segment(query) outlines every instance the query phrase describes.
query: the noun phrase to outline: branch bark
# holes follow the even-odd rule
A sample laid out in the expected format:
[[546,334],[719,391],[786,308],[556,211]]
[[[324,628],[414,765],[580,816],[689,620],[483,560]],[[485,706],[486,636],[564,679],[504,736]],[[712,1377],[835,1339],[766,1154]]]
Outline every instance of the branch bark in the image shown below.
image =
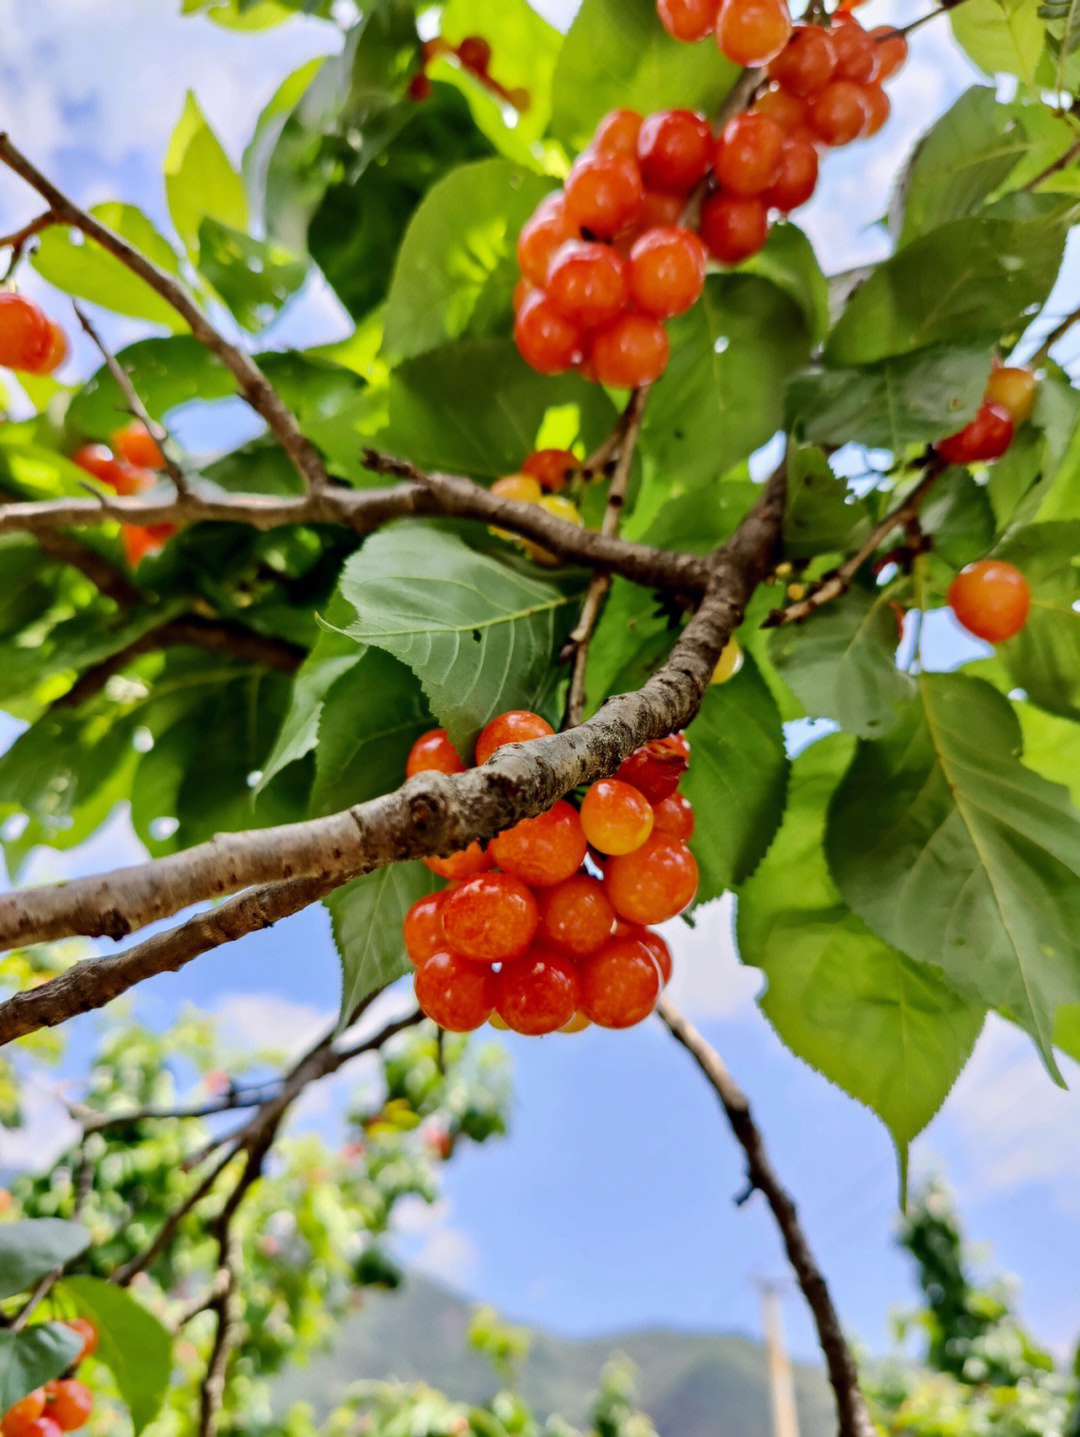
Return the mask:
[[720,1056],[667,998],[660,998],[656,1011],[674,1037],[690,1054],[718,1096],[733,1133],[745,1153],[749,1185],[763,1194],[777,1223],[790,1263],[812,1314],[836,1401],[838,1420],[838,1437],[874,1437],[875,1431],[860,1385],[855,1361],[844,1335],[825,1279],[814,1258],[798,1216],[796,1206],[775,1173],[746,1096],[734,1080]]

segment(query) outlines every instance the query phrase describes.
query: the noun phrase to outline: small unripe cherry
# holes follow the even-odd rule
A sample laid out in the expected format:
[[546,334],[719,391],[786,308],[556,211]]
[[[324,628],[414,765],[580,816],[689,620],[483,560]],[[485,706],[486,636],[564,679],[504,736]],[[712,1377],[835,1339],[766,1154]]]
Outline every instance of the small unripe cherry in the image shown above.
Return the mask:
[[696,42],[704,39],[714,31],[720,0],[657,0],[657,14],[664,28],[673,38],[685,42]]
[[1014,424],[1009,411],[1000,405],[984,400],[974,419],[960,431],[936,443],[934,447],[938,454],[950,464],[963,466],[978,462],[989,463],[1001,457],[1010,446],[1014,432]]
[[1020,570],[1004,560],[987,559],[969,565],[956,575],[948,589],[948,603],[959,623],[977,637],[994,644],[1003,642],[1019,633],[1026,623],[1030,605],[1030,590],[1026,579]]
[[497,716],[482,729],[475,743],[475,763],[479,765],[484,763],[500,748],[509,744],[525,742],[535,739],[552,735],[554,731],[551,725],[541,716],[531,711],[511,710]]
[[641,206],[644,193],[642,176],[634,157],[620,153],[586,153],[575,162],[565,182],[566,209],[572,220],[598,238],[609,238],[634,220]]
[[[563,494],[545,494],[538,500],[538,507],[564,522],[580,527],[584,527],[584,521],[578,507]],[[559,557],[533,541],[521,538],[520,542],[523,549],[535,562],[548,567],[556,567],[562,562]]]
[[740,671],[743,663],[743,651],[737,639],[733,637],[727,643],[721,653],[710,681],[711,684],[721,684],[726,682]]
[[777,57],[791,36],[792,24],[786,0],[721,0],[715,31],[716,42],[723,55],[734,63],[746,67],[762,67]]
[[1025,422],[1032,416],[1037,396],[1037,382],[1031,370],[1019,367],[1003,366],[992,371],[986,387],[984,399],[1008,411],[1016,428]]
[[537,503],[542,496],[543,491],[538,481],[526,472],[499,477],[491,486],[491,493],[500,497],[524,503]]
[[583,799],[580,814],[583,831],[589,844],[603,854],[614,855],[630,853],[641,847],[652,831],[655,817],[650,803],[640,791],[622,780],[609,778],[597,781],[589,787]]
[[722,264],[732,266],[739,264],[761,250],[767,240],[769,231],[768,208],[762,196],[740,196],[724,194],[714,194],[706,197],[702,205],[699,233],[712,257]]
[[536,898],[526,884],[507,872],[479,874],[448,893],[439,913],[449,948],[465,957],[479,962],[496,963],[523,953],[534,937],[539,920]]
[[589,358],[599,382],[615,388],[632,389],[652,382],[662,374],[669,358],[670,342],[661,322],[649,315],[627,312],[594,334],[589,348]]
[[444,729],[436,728],[420,736],[411,747],[405,766],[406,777],[410,778],[421,772],[434,771],[449,774],[459,773],[465,771],[465,765]]

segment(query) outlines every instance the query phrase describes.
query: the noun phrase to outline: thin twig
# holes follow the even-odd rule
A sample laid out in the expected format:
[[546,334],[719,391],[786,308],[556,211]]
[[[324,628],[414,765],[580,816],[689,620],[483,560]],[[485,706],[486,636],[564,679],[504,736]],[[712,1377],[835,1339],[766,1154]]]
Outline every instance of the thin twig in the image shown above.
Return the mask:
[[172,1211],[151,1243],[140,1253],[131,1258],[111,1275],[111,1280],[120,1286],[128,1286],[135,1276],[149,1268],[165,1250],[190,1212],[210,1194],[218,1179],[236,1156],[238,1149],[232,1146],[178,1206]]
[[231,1275],[227,1269],[219,1268],[208,1288],[199,1296],[190,1302],[168,1322],[167,1326],[175,1336],[197,1316],[206,1311],[227,1292],[232,1280]]
[[1066,336],[1069,332],[1080,320],[1080,308],[1077,308],[1063,318],[1050,332],[1039,347],[1031,357],[1027,367],[1036,370],[1043,366],[1049,358],[1052,350],[1060,340]]
[[12,247],[8,264],[0,281],[6,283],[12,276],[23,254],[26,245],[30,239],[58,222],[57,216],[50,209],[16,231],[0,238],[0,248]]
[[21,1330],[28,1323],[29,1319],[41,1303],[46,1298],[62,1275],[63,1267],[58,1267],[44,1276],[38,1283],[11,1323],[11,1331],[16,1332]]
[[837,1405],[838,1437],[874,1437],[875,1431],[859,1382],[855,1361],[844,1335],[825,1279],[811,1251],[794,1203],[775,1173],[747,1099],[718,1054],[667,998],[660,998],[656,1011],[674,1037],[690,1054],[718,1096],[733,1133],[746,1155],[748,1184],[763,1194],[777,1223],[790,1262],[813,1317]]
[[1080,139],[1077,139],[1060,157],[1019,188],[1021,192],[1032,192],[1048,179],[1065,169],[1071,163],[1080,156]]
[[965,2],[965,0],[942,0],[937,7],[900,28],[895,33],[905,37],[941,15],[946,14]]

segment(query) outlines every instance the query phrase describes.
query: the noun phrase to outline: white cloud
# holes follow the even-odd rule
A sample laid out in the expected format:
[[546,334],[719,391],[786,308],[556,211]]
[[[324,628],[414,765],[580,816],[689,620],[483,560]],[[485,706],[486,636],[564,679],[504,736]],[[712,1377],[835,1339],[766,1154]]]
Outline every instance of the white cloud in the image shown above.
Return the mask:
[[266,992],[224,994],[214,1007],[214,1014],[221,1021],[223,1038],[244,1048],[271,1049],[290,1058],[298,1056],[325,1032],[333,1020],[334,1014],[324,1009]]
[[669,992],[673,1002],[693,1019],[729,1019],[744,1016],[754,1005],[755,997],[763,985],[760,971],[742,965],[738,958],[733,935],[734,899],[730,894],[698,910],[693,930],[678,918],[660,926],[660,931],[672,949],[673,971]]
[[401,1255],[411,1269],[418,1270],[439,1281],[452,1286],[461,1286],[475,1272],[479,1264],[479,1251],[475,1242],[466,1232],[451,1223],[452,1204],[444,1196],[429,1206],[419,1198],[407,1197],[396,1206],[394,1216],[395,1234]]
[[46,1081],[30,1074],[24,1079],[22,1090],[24,1124],[15,1130],[0,1128],[0,1170],[28,1171],[35,1173],[47,1171],[63,1151],[73,1143],[78,1135],[77,1125],[70,1119],[65,1108]]

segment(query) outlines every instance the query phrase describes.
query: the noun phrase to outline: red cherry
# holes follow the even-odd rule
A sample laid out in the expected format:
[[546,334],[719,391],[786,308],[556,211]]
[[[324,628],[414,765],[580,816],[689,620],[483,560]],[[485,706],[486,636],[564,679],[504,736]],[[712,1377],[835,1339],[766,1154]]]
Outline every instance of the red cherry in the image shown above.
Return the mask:
[[445,949],[448,944],[441,917],[441,910],[447,896],[446,890],[423,896],[411,905],[403,921],[403,939],[407,955],[414,966],[418,966],[435,952]]
[[77,1364],[97,1351],[99,1341],[99,1334],[98,1329],[94,1323],[88,1319],[81,1317],[66,1320],[64,1324],[83,1339],[83,1347],[76,1361]]
[[449,739],[445,729],[438,728],[421,735],[412,745],[406,763],[406,777],[412,777],[421,772],[432,771],[451,774],[463,772],[466,768],[456,749]]
[[689,800],[683,795],[676,792],[654,804],[654,830],[688,841],[693,835],[695,824],[693,809]]
[[573,367],[582,354],[582,336],[579,330],[560,314],[541,291],[535,291],[524,299],[516,317],[514,334],[518,349],[525,361],[537,372],[552,375],[561,373]]
[[1028,369],[1012,366],[998,365],[989,377],[984,398],[1006,410],[1010,414],[1015,427],[1025,423],[1033,413],[1037,397],[1037,384],[1034,374]]
[[954,577],[948,591],[948,603],[959,623],[975,636],[995,644],[1011,638],[1025,626],[1030,604],[1030,590],[1025,577],[1016,567],[1002,560],[987,559],[969,565]]
[[49,330],[49,343],[39,361],[29,372],[40,374],[50,374],[64,362],[69,353],[69,345],[65,331],[53,320],[47,318],[46,322]]
[[123,525],[121,531],[121,540],[127,561],[131,568],[136,568],[147,555],[159,552],[177,527],[172,525],[137,526]]
[[712,257],[722,264],[731,266],[739,264],[759,251],[767,240],[769,229],[767,204],[761,196],[739,196],[723,194],[714,194],[706,197],[703,203],[699,227],[699,233]]
[[138,421],[134,421],[127,425],[112,432],[111,439],[113,449],[132,465],[151,470],[164,468],[165,461],[161,449],[145,425]]
[[485,762],[500,748],[509,744],[524,742],[538,738],[552,735],[554,731],[550,724],[539,715],[528,711],[513,710],[499,715],[488,723],[477,738],[475,748],[475,763],[479,765]]
[[868,120],[863,132],[864,136],[868,137],[878,133],[887,121],[891,112],[891,102],[879,84],[873,83],[862,86],[868,110]]
[[610,245],[572,239],[557,250],[549,266],[546,288],[550,303],[573,324],[582,330],[595,328],[611,321],[625,309],[628,298],[627,280],[623,260]]
[[55,342],[50,322],[36,303],[13,291],[0,291],[0,366],[30,372],[40,372]]
[[483,849],[478,841],[474,841],[465,848],[445,857],[425,857],[422,861],[430,870],[446,880],[454,881],[468,879],[493,868],[494,861],[489,853]]
[[905,36],[890,26],[879,26],[869,32],[875,46],[875,64],[872,79],[880,83],[898,71],[907,60],[909,47]]
[[578,966],[580,986],[580,1010],[599,1026],[615,1029],[630,1027],[640,1022],[653,1011],[660,988],[660,973],[650,950],[636,937],[622,937],[613,939],[597,952],[581,960]]
[[575,162],[565,182],[566,208],[573,221],[599,238],[611,237],[635,219],[643,200],[642,176],[633,157],[619,153],[586,153]]
[[711,155],[713,141],[709,125],[701,115],[689,110],[667,110],[650,115],[643,121],[638,139],[638,158],[644,183],[649,189],[680,195],[688,194],[705,176]]
[[719,0],[657,0],[657,13],[666,31],[675,39],[686,42],[695,42],[704,39],[714,30],[719,6]]
[[648,949],[656,964],[660,976],[661,988],[670,982],[673,970],[672,956],[666,941],[657,933],[648,928],[634,926],[630,935],[638,940]]
[[634,224],[616,236],[614,243],[626,256],[637,239],[656,228],[678,226],[686,202],[685,195],[664,193],[656,190],[647,190],[640,212]]
[[611,858],[605,868],[604,883],[607,894],[619,916],[629,921],[647,926],[676,916],[692,903],[698,884],[698,868],[693,855],[684,843],[667,835],[654,832],[642,847],[629,854]]
[[523,820],[491,840],[490,850],[499,868],[534,887],[546,887],[563,881],[579,869],[586,855],[587,845],[577,810],[564,800],[559,800],[550,810],[533,818]]
[[407,93],[409,99],[416,102],[427,100],[433,92],[433,83],[425,73],[421,72],[414,75],[409,82]]
[[793,95],[805,98],[823,88],[833,77],[838,62],[832,34],[818,25],[801,25],[794,28],[791,38],[769,68],[771,78]]
[[792,34],[792,24],[786,0],[721,0],[715,31],[717,45],[723,54],[734,63],[746,67],[762,67],[778,56]]
[[666,367],[670,349],[668,337],[661,323],[648,315],[628,312],[593,335],[589,351],[589,360],[599,381],[614,388],[632,389],[654,381]]
[[39,1387],[14,1403],[0,1419],[0,1431],[4,1437],[23,1437],[28,1425],[41,1417],[45,1407],[46,1392],[44,1387]]
[[659,740],[653,740],[632,753],[617,770],[616,778],[636,788],[654,805],[674,793],[682,776],[688,770],[689,746],[682,734],[675,734]]
[[701,240],[689,230],[678,227],[656,228],[640,236],[630,252],[628,274],[630,296],[639,309],[658,318],[670,317],[685,312],[696,302],[703,289],[708,255]]
[[623,154],[634,158],[637,153],[637,142],[642,123],[642,116],[634,110],[620,109],[608,113],[600,122],[594,134],[591,147],[595,153],[608,153]]
[[872,118],[865,86],[845,78],[838,78],[831,82],[808,102],[808,121],[813,132],[828,145],[838,147],[848,144],[863,135]]
[[1012,416],[1003,406],[984,400],[974,419],[959,432],[936,443],[935,448],[938,454],[950,464],[963,466],[977,462],[989,463],[1001,457],[1010,446],[1014,432]]
[[622,780],[609,778],[595,782],[588,789],[583,799],[580,814],[582,827],[589,845],[606,855],[628,854],[641,847],[652,831],[655,817],[650,803],[640,791]]
[[522,953],[533,939],[539,920],[537,900],[525,883],[507,872],[479,874],[448,893],[441,911],[442,925],[450,948],[467,958],[482,962],[495,963]]
[[[581,467],[580,462],[572,452],[564,449],[550,448],[536,451],[525,460],[521,467],[521,472],[535,478],[544,489],[550,492],[559,492],[566,486],[571,471],[575,472]],[[546,732],[551,732],[550,725]]]
[[836,62],[835,78],[864,82],[871,80],[874,76],[877,63],[875,41],[852,16],[844,23],[836,24],[830,32]]
[[777,86],[771,86],[755,102],[750,113],[766,115],[777,123],[788,134],[805,130],[808,125],[808,112],[806,102],[799,97]]
[[75,1431],[84,1425],[93,1407],[93,1397],[89,1387],[75,1379],[63,1379],[57,1382],[48,1400],[47,1415],[65,1432]]
[[551,948],[535,943],[524,955],[503,965],[495,980],[495,1009],[510,1029],[521,1034],[539,1035],[557,1031],[573,1018],[578,1006],[579,978],[576,966],[571,959]]
[[786,214],[807,202],[813,194],[818,180],[819,164],[817,149],[810,138],[804,135],[794,134],[786,137],[781,156],[779,175],[762,197],[769,207]]
[[46,1414],[30,1421],[21,1428],[19,1437],[60,1437],[61,1429],[58,1423],[53,1418]]
[[491,969],[453,952],[445,951],[434,954],[417,969],[414,986],[417,1002],[423,1012],[440,1026],[449,1031],[465,1032],[474,1030],[486,1022],[494,1006],[495,992],[495,975]]
[[486,75],[492,58],[492,52],[490,44],[480,36],[468,36],[458,45],[456,52],[460,61],[464,67],[480,75]]
[[615,913],[599,880],[584,874],[575,874],[562,882],[541,891],[538,897],[540,916],[538,939],[577,956],[583,956],[600,948],[611,935]]
[[768,116],[759,112],[737,114],[725,126],[713,150],[712,167],[717,180],[724,189],[739,195],[756,195],[769,188],[779,177],[785,134],[779,124]]
[[569,239],[579,237],[579,229],[567,213],[564,195],[560,191],[546,197],[520,231],[516,250],[518,265],[523,276],[534,286],[543,287],[552,255]]

